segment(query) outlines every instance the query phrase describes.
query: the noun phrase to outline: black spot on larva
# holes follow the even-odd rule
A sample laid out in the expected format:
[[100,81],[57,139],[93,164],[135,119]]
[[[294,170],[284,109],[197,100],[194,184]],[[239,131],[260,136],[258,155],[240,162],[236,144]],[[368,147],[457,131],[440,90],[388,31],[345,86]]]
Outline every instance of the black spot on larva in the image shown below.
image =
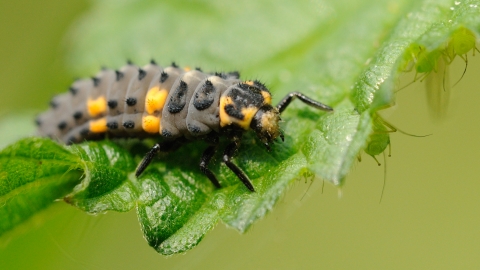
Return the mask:
[[101,79],[96,77],[93,77],[91,78],[92,80],[95,88],[96,87],[100,84]]
[[78,111],[73,114],[73,118],[76,120],[78,120],[82,118],[83,114],[81,111]]
[[244,119],[244,115],[231,104],[227,104],[225,107],[225,111],[228,115],[236,118],[240,120],[242,120]]
[[58,107],[59,104],[54,100],[52,99],[50,102],[50,107],[54,109]]
[[194,96],[193,103],[194,107],[198,110],[204,110],[208,108],[213,104],[215,96],[216,91],[212,83],[208,80],[206,80],[204,84],[195,94]]
[[229,72],[228,75],[237,79],[241,78],[240,77],[240,73],[237,71],[232,71],[234,72]]
[[116,100],[109,100],[107,103],[107,104],[110,109],[114,109],[116,108],[118,104]]
[[172,67],[177,68],[178,68],[178,65],[174,62],[172,62],[171,65]]
[[186,95],[188,88],[187,84],[182,80],[181,80],[178,86],[174,91],[167,104],[168,110],[172,114],[180,112],[184,107],[186,104]]
[[141,69],[137,70],[139,71],[138,78],[139,82],[141,80],[146,76],[147,72],[145,70]]
[[81,130],[80,133],[81,136],[86,136],[89,134],[90,130],[87,128],[85,128]]
[[116,121],[112,121],[110,122],[109,122],[106,124],[107,128],[112,130],[117,129],[118,129],[118,123]]
[[200,72],[202,72],[202,69],[199,67],[197,67],[194,69]]
[[165,72],[162,71],[160,79],[160,83],[162,83],[166,81],[168,79],[169,75]]
[[58,129],[63,130],[67,127],[67,123],[64,121],[61,122],[57,125]]
[[116,75],[116,81],[117,81],[121,80],[124,76],[125,75],[121,72],[117,70],[115,71]]
[[264,102],[264,98],[259,88],[242,83],[239,83],[237,86],[240,88],[233,88],[228,95],[232,98],[236,108],[239,110],[242,108],[245,108],[249,106],[253,106],[260,109]]
[[133,65],[133,62],[129,59],[127,59],[127,65]]
[[69,145],[74,144],[76,142],[76,138],[73,136],[72,136],[67,140],[66,144]]
[[133,129],[135,127],[135,123],[134,122],[129,120],[130,121],[126,121],[123,123],[123,127],[125,127],[127,129]]
[[163,129],[161,135],[166,138],[170,137],[173,135],[167,130]]
[[150,62],[150,64],[154,65],[158,65],[157,64],[154,59],[151,59]]
[[128,106],[132,106],[136,105],[137,101],[136,98],[130,97],[126,99],[126,103]]
[[35,119],[35,123],[37,126],[41,126],[41,122],[42,123],[39,118],[37,118]]
[[72,95],[76,95],[78,92],[78,88],[70,87],[69,86],[69,91]]
[[190,132],[194,134],[196,134],[200,133],[201,129],[198,127],[197,126],[188,124],[187,127]]

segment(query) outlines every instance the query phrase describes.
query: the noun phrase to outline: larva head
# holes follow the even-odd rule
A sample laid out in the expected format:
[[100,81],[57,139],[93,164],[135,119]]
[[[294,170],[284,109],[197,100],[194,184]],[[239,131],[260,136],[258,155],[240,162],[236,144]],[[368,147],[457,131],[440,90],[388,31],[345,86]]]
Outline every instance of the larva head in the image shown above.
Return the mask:
[[278,109],[268,104],[265,104],[259,109],[252,119],[250,124],[250,128],[254,130],[261,141],[269,148],[269,143],[279,137],[283,140],[283,135],[280,130],[279,123],[281,119]]

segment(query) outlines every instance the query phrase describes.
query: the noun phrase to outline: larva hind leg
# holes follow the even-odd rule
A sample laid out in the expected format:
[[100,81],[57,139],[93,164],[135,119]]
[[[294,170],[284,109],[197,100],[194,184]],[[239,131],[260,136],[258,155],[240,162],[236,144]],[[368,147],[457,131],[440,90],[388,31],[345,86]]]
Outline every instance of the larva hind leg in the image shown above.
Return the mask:
[[137,168],[135,174],[136,177],[139,177],[148,166],[151,162],[158,152],[162,151],[163,152],[168,152],[173,151],[177,149],[182,145],[180,141],[176,139],[176,141],[157,143],[149,150],[140,163]]

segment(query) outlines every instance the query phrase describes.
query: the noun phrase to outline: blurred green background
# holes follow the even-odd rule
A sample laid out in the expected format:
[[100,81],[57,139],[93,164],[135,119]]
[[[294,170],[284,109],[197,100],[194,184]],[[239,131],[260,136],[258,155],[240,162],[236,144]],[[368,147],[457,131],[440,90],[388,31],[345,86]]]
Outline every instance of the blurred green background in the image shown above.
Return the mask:
[[[387,180],[382,202],[379,204],[384,178],[384,166],[380,167],[367,155],[354,166],[341,192],[327,183],[322,191],[322,181],[316,181],[310,186],[310,182],[299,181],[279,202],[273,212],[254,226],[247,234],[243,235],[220,224],[195,248],[185,254],[166,258],[156,253],[143,238],[134,212],[126,214],[110,213],[98,216],[90,216],[60,201],[18,231],[3,238],[0,247],[0,269],[189,269],[246,269],[250,268],[277,269],[309,268],[342,269],[476,269],[480,268],[480,217],[478,213],[480,206],[480,164],[477,153],[480,148],[480,126],[476,120],[480,95],[478,79],[480,64],[478,57],[471,57],[466,75],[460,83],[452,89],[451,105],[447,116],[442,122],[433,122],[429,116],[423,84],[416,83],[397,94],[397,106],[382,112],[388,121],[398,128],[414,134],[434,134],[425,138],[414,138],[398,133],[392,134],[392,157],[387,159]],[[66,71],[64,37],[71,24],[88,8],[88,1],[21,1],[0,1],[0,82],[0,114],[2,118],[24,112],[32,121],[35,113],[45,109],[52,95],[66,89],[75,75]],[[457,60],[451,67],[452,82],[460,77],[465,64]],[[19,127],[14,123],[1,122],[2,134],[15,133]],[[406,75],[401,84],[407,83],[412,79]]]

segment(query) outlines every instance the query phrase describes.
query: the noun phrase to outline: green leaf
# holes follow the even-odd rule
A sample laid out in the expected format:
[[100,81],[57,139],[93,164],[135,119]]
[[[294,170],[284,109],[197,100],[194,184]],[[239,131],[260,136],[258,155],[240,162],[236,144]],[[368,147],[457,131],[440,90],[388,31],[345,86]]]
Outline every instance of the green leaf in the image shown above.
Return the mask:
[[55,200],[69,193],[78,182],[82,173],[79,169],[78,165],[79,159],[64,148],[48,139],[31,138],[22,140],[0,151],[0,235],[8,231],[29,218],[37,212],[45,208]]
[[0,152],[0,217],[0,235],[10,230],[53,202],[57,199],[64,198],[68,202],[90,213],[96,213],[108,210],[129,211],[134,205],[135,193],[128,188],[130,184],[123,184],[127,178],[127,174],[135,168],[129,151],[110,142],[91,142],[70,147],[61,146],[49,139],[35,138],[27,138],[11,145]]
[[127,150],[116,145],[110,142],[89,142],[83,144],[71,146],[71,151],[81,158],[85,176],[81,184],[75,187],[73,193],[64,198],[66,201],[76,206],[85,211],[92,213],[97,213],[109,210],[122,211],[127,211],[134,207],[133,201],[135,197],[134,187],[129,182],[124,183],[127,178],[128,173],[132,171],[135,167],[131,155]]
[[232,2],[227,5],[224,1],[117,1],[105,0],[95,2],[91,10],[75,28],[70,37],[71,52],[68,58],[73,69],[85,74],[102,65],[118,68],[127,58],[145,64],[152,56],[165,65],[171,60],[209,70],[241,70],[245,79],[260,77],[272,90],[275,102],[288,92],[296,90],[335,108],[333,113],[320,112],[295,101],[282,116],[285,142],[276,144],[269,153],[253,134],[247,134],[234,161],[251,179],[257,192],[249,192],[229,169],[220,164],[222,154],[218,152],[210,166],[224,188],[216,190],[198,168],[199,161],[206,144],[199,142],[188,144],[174,153],[160,155],[139,179],[132,175],[135,164],[148,149],[140,143],[120,143],[120,147],[108,142],[84,144],[70,148],[80,163],[86,177],[65,200],[88,212],[127,211],[135,206],[142,229],[149,244],[162,254],[173,254],[185,251],[196,245],[219,220],[243,233],[257,220],[273,209],[275,203],[294,180],[313,173],[317,176],[338,186],[342,185],[349,170],[362,150],[373,156],[383,152],[389,144],[388,133],[375,112],[394,103],[393,89],[398,75],[409,66],[426,75],[436,71],[438,59],[450,60],[473,50],[480,31],[480,1],[427,0],[423,1],[267,1]]

